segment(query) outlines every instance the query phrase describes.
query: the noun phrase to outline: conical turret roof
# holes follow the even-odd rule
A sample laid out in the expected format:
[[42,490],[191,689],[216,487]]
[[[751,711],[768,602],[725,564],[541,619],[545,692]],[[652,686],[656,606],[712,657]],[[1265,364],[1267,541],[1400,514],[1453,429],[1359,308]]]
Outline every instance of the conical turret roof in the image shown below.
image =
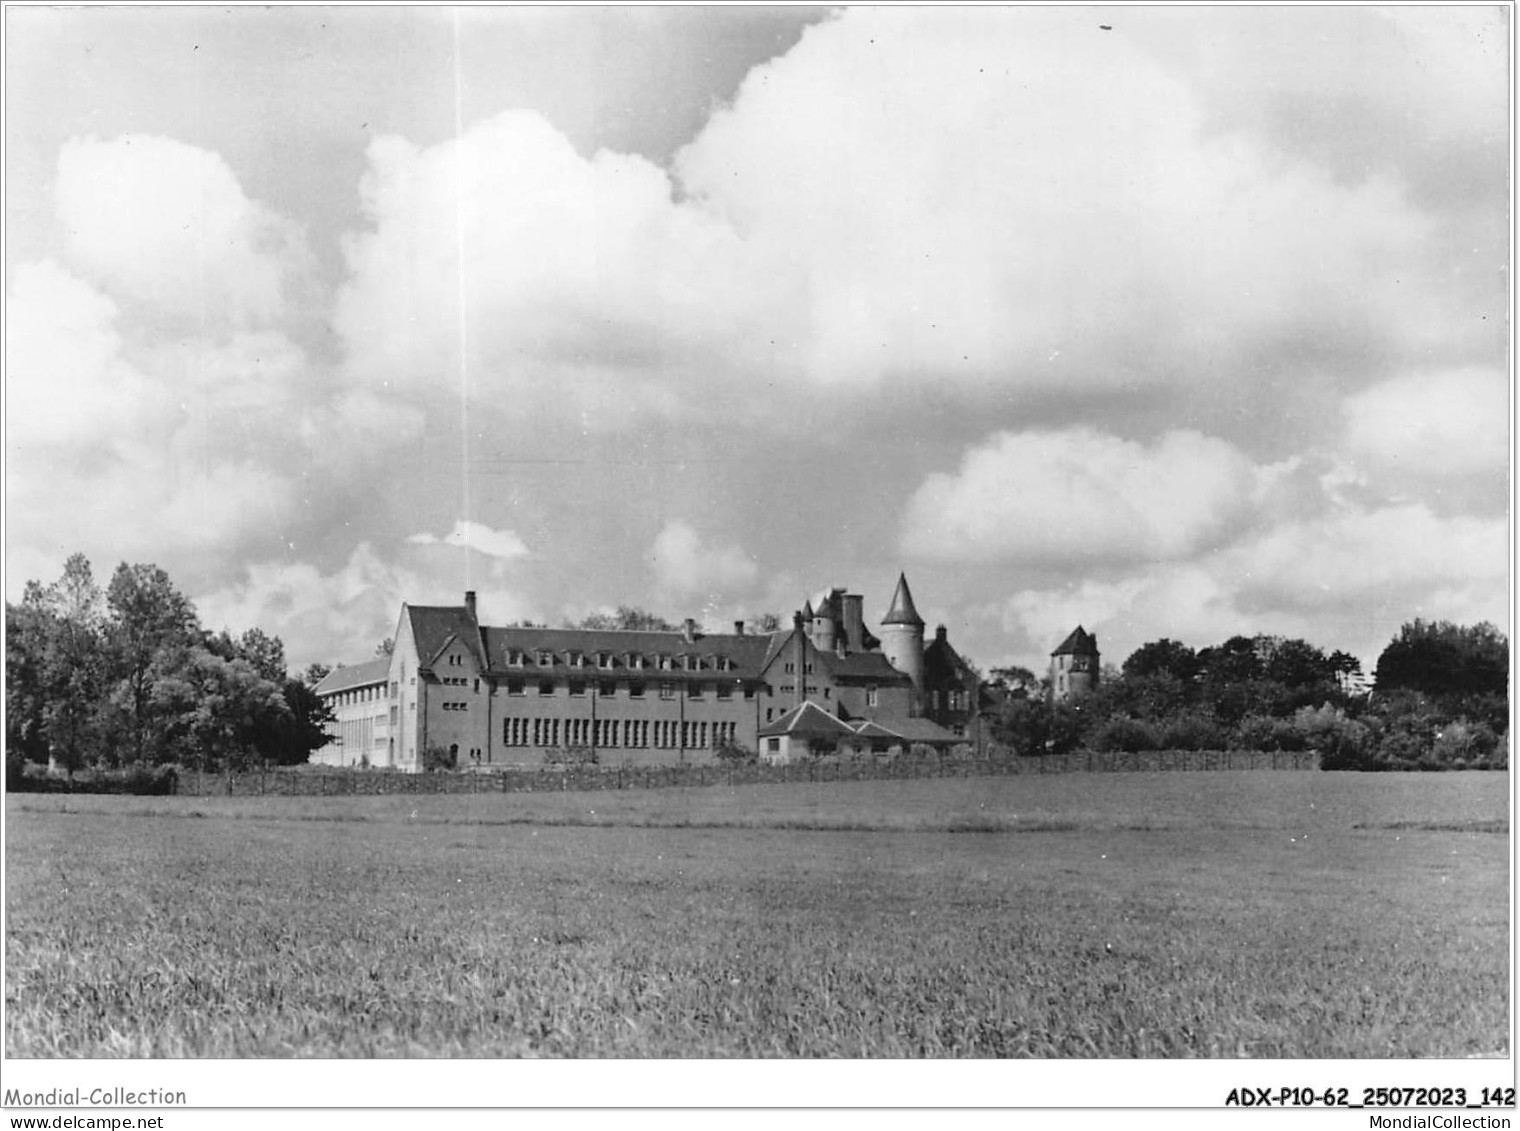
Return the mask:
[[904,574],[900,574],[899,580],[889,610],[880,623],[884,625],[900,624],[923,628],[924,622],[917,612]]

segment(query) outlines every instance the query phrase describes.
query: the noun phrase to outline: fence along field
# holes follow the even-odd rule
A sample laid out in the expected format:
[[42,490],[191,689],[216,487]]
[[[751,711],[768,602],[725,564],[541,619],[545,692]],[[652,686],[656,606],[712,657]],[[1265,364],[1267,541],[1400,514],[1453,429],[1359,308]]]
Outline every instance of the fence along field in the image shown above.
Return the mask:
[[29,795],[8,797],[6,1051],[13,1056],[1035,1056],[1382,1057],[1491,1055],[1506,1052],[1508,1004],[1507,775],[1088,774],[572,793],[302,797],[128,797]]

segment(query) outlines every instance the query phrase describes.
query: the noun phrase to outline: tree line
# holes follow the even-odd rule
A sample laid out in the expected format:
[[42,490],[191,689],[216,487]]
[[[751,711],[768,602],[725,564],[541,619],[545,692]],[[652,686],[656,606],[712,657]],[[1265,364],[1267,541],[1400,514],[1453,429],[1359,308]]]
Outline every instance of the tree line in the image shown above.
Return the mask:
[[1369,691],[1358,660],[1342,651],[1327,652],[1303,640],[1264,635],[1235,637],[1199,651],[1167,637],[1141,646],[1116,669],[1107,666],[1097,688],[1082,698],[1058,703],[1050,696],[1048,682],[1019,667],[993,669],[984,686],[983,705],[993,740],[1024,754],[1062,753],[1081,748],[1103,751],[1188,750],[1318,751],[1325,769],[1440,768],[1489,765],[1506,757],[1508,734],[1508,641],[1491,623],[1472,626],[1416,620],[1405,625],[1381,653]]
[[6,719],[8,754],[29,761],[51,763],[66,771],[169,764],[212,770],[301,763],[328,741],[325,726],[334,720],[313,689],[329,669],[315,664],[299,679],[288,675],[282,641],[254,627],[239,636],[204,630],[193,605],[157,565],[121,563],[102,590],[85,555],[75,553],[52,585],[29,580],[19,604],[6,603]]

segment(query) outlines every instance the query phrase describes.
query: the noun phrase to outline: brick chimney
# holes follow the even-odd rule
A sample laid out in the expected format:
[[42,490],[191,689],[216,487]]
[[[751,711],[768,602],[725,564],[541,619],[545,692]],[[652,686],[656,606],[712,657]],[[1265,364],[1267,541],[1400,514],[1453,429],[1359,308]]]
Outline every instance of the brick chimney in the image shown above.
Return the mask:
[[842,598],[843,614],[843,635],[848,649],[852,652],[864,651],[864,628],[862,604],[863,600],[862,595],[846,593]]
[[745,622],[742,620],[734,620],[734,628],[735,634],[741,636],[745,634]]
[[464,595],[464,604],[468,614],[472,620],[477,620],[477,609],[476,592],[473,590],[467,590]]
[[684,621],[682,631],[683,640],[689,644],[695,642],[697,635],[697,624],[693,618],[686,618]]

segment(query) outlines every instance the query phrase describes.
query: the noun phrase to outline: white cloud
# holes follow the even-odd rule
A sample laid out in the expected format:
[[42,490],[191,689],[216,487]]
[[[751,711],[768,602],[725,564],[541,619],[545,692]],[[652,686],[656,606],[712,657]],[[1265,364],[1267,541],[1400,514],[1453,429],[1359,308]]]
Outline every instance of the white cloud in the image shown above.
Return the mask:
[[508,530],[497,531],[483,524],[468,520],[458,519],[450,533],[441,538],[425,532],[411,535],[406,541],[421,545],[445,545],[469,548],[493,558],[509,561],[529,554],[528,548],[517,534]]
[[[1089,8],[1044,7],[961,10],[954,20],[924,8],[856,8],[809,30],[793,52],[752,72],[736,98],[678,158],[682,186],[727,218],[763,261],[795,263],[807,298],[804,324],[792,327],[808,378],[824,384],[869,385],[886,373],[931,374],[959,383],[1065,388],[1214,380],[1236,360],[1280,352],[1285,341],[1322,348],[1371,324],[1397,341],[1428,322],[1427,309],[1452,310],[1442,281],[1422,261],[1436,230],[1385,176],[1341,183],[1240,133],[1215,134],[1183,68],[1169,67],[1132,36],[1100,33]],[[1502,287],[1488,287],[1490,305],[1502,302]]]
[[145,304],[158,314],[175,316],[202,328],[268,325],[285,313],[293,284],[312,263],[301,233],[292,223],[247,197],[221,156],[168,138],[138,134],[102,141],[93,137],[68,141],[60,156],[56,197],[59,218],[67,234],[69,259],[121,300]]
[[1062,432],[1000,433],[966,454],[956,474],[931,474],[909,501],[903,525],[903,548],[908,553],[932,559],[1040,563],[1086,559],[1138,561],[1177,558],[1204,549],[1227,533],[1248,512],[1262,479],[1249,460],[1226,443],[1191,432],[1170,432],[1150,447],[1084,428]]
[[[361,542],[342,566],[329,573],[306,561],[269,561],[249,565],[237,582],[195,598],[203,624],[214,630],[225,626],[236,633],[254,625],[282,638],[293,669],[315,662],[352,664],[372,658],[377,643],[394,635],[401,604],[458,604],[462,596],[413,566],[383,559],[368,542]],[[517,594],[493,587],[479,592],[478,605],[483,622],[499,623],[533,614]]]
[[1016,592],[1002,606],[1004,629],[1048,650],[1078,622],[1103,635],[1105,661],[1117,664],[1142,643],[1165,635],[1202,648],[1237,634],[1274,633],[1301,637],[1326,650],[1344,650],[1360,657],[1368,671],[1401,624],[1417,616],[1471,623],[1481,620],[1508,623],[1507,524],[1503,519],[1440,518],[1421,505],[1369,509],[1345,508],[1323,518],[1282,524],[1191,562],[1146,567],[1113,581],[1086,579],[1072,585]]
[[717,605],[719,598],[749,589],[759,579],[759,567],[740,547],[715,546],[705,543],[691,524],[678,520],[669,520],[657,535],[651,550],[656,579],[661,589],[679,597],[700,596],[709,598]]
[[1406,376],[1383,382],[1347,398],[1344,405],[1347,452],[1373,469],[1439,479],[1471,475],[1502,476],[1509,462],[1509,385],[1503,371],[1470,369]]

